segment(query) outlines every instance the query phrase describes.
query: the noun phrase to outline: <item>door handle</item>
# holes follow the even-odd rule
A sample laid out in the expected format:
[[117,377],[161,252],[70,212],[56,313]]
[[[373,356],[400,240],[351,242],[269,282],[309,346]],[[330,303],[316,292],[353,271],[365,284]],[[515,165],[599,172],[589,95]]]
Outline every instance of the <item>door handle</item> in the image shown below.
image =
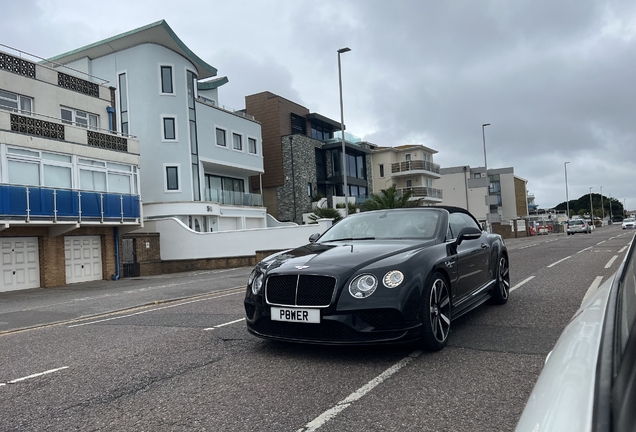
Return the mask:
[[482,243],[481,246],[482,250],[483,249],[489,248],[489,245],[484,243]]

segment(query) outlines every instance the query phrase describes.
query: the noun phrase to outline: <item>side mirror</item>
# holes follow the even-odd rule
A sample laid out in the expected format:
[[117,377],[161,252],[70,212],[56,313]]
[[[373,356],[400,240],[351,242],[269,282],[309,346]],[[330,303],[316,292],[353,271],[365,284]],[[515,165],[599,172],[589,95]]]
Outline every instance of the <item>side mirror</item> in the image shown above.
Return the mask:
[[480,238],[483,232],[477,228],[473,227],[463,227],[460,231],[457,237],[456,243],[457,245],[461,244],[464,240],[475,240]]
[[320,233],[313,233],[309,238],[309,242],[311,243],[315,243],[321,235]]

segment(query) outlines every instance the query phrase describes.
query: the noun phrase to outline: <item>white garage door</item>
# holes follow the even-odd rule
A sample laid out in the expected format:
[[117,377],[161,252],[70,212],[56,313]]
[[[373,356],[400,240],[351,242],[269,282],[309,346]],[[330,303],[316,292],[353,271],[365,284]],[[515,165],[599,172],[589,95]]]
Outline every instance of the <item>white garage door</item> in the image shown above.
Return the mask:
[[100,236],[65,236],[65,243],[66,284],[103,279],[102,278],[101,241]]
[[31,288],[35,288],[40,286],[40,277],[38,243],[37,237],[5,237],[0,239],[1,267],[2,281],[1,279],[0,291],[7,291]]

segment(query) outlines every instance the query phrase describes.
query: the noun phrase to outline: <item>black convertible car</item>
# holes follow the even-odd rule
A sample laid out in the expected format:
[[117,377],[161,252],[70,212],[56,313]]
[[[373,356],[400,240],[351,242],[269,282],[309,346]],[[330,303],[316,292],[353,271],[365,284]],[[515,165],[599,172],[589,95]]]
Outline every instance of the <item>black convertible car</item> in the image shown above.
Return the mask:
[[248,332],[266,339],[325,344],[371,344],[404,341],[420,341],[427,350],[440,350],[446,345],[451,325],[451,321],[490,299],[493,303],[504,304],[508,300],[510,284],[507,248],[500,236],[482,231],[476,219],[465,210],[453,207],[416,207],[365,212],[352,215],[340,221],[321,235],[316,233],[310,237],[310,244],[273,255],[260,262],[250,274],[244,302]]

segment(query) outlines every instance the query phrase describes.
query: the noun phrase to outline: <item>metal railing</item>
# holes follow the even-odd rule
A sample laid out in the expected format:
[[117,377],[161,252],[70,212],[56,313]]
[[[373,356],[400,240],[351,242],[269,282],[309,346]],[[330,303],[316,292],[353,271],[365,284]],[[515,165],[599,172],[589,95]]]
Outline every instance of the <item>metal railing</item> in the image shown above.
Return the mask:
[[98,220],[102,222],[114,222],[140,218],[140,200],[139,195],[99,192],[69,189],[1,184],[0,189],[0,218],[7,217],[14,219],[23,217],[27,222],[36,219],[57,222],[61,220],[67,221]]
[[233,108],[223,105],[219,104],[213,100],[202,96],[198,96],[196,101],[204,105],[219,109],[226,112],[245,118],[251,120],[255,120],[255,117],[244,112],[240,110],[234,110]]
[[443,191],[440,189],[436,189],[428,187],[409,187],[397,189],[403,193],[410,191],[412,192],[412,198],[431,198],[443,200]]
[[205,201],[218,203],[221,204],[263,207],[263,199],[262,195],[258,194],[247,193],[206,188],[204,194]]
[[409,171],[420,170],[432,172],[440,175],[440,165],[428,161],[420,160],[413,160],[411,161],[403,161],[405,162],[392,163],[391,166],[392,173],[407,172]]

